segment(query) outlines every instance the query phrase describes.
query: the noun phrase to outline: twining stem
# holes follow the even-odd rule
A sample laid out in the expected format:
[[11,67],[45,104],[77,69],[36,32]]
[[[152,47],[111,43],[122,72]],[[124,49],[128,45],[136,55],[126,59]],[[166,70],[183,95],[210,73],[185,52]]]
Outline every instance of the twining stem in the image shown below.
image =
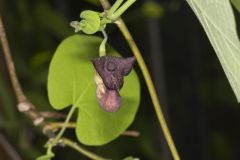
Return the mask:
[[110,9],[109,8],[108,15],[110,16],[118,9],[121,4],[122,4],[123,0],[116,0],[116,1]]
[[61,129],[57,135],[53,140],[51,140],[49,144],[51,144],[53,146],[57,144],[60,138],[61,138],[65,131],[72,116],[74,112],[77,107],[76,105],[74,106],[72,106],[67,116],[66,120],[65,120]]
[[136,58],[144,77],[148,87],[155,111],[157,115],[158,119],[163,131],[165,137],[173,156],[175,160],[180,160],[178,153],[171,135],[169,130],[163,113],[161,107],[160,103],[158,99],[157,94],[155,89],[149,72],[141,54],[126,26],[122,20],[119,20],[119,22],[118,26],[128,43]]
[[127,0],[120,8],[115,11],[117,12],[115,12],[110,15],[109,16],[108,18],[114,21],[115,20],[117,20],[130,6],[137,0]]
[[101,31],[104,37],[104,39],[100,45],[99,50],[99,56],[101,57],[102,56],[106,56],[106,43],[108,38],[107,34],[104,29],[101,29]]
[[86,150],[82,147],[79,145],[76,144],[78,143],[75,143],[70,140],[66,138],[62,138],[61,140],[61,144],[62,142],[63,144],[72,148],[81,153],[87,157],[94,160],[107,160],[106,158],[99,156],[91,152]]
[[[118,27],[122,33],[127,42],[131,49],[138,63],[143,74],[145,80],[147,84],[148,88],[153,104],[155,111],[157,115],[158,120],[161,126],[168,145],[169,145],[170,150],[174,159],[175,160],[180,160],[180,157],[178,153],[171,135],[169,130],[161,108],[160,102],[159,102],[156,91],[153,84],[150,74],[142,56],[141,53],[136,44],[127,27],[122,19],[121,18],[117,20],[116,23]],[[102,5],[104,8],[104,10],[108,10],[110,7],[109,1],[107,0],[99,0]]]

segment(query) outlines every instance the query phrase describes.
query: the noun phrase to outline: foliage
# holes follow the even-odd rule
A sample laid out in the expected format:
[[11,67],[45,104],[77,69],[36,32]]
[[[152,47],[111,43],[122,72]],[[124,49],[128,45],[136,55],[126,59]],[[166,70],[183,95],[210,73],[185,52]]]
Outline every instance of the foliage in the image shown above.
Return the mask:
[[[66,37],[72,33],[68,24],[68,20],[65,18],[70,15],[65,13],[67,12],[60,13],[56,11],[58,10],[51,7],[55,5],[55,2],[41,1],[37,1],[33,3],[28,2],[27,0],[24,0],[20,2],[16,2],[16,7],[19,12],[15,12],[16,8],[11,8],[8,17],[6,18],[8,33],[12,40],[11,46],[14,54],[15,52],[14,59],[16,60],[17,70],[20,76],[20,78],[28,97],[32,100],[37,107],[37,109],[43,110],[47,109],[50,111],[49,105],[46,100],[46,96],[44,87],[46,82],[46,78],[47,72],[46,68],[51,56],[52,51],[55,47],[59,40]],[[39,150],[40,146],[42,146],[44,138],[40,136],[41,132],[29,126],[32,126],[27,119],[23,116],[18,116],[17,111],[14,107],[15,105],[13,104],[14,100],[12,95],[10,91],[11,89],[5,81],[9,80],[1,76],[5,75],[0,68],[1,75],[0,80],[0,89],[1,103],[2,105],[0,109],[0,126],[8,136],[16,142],[16,146],[21,149],[26,151],[20,151],[24,154],[24,159],[33,159],[36,155],[40,155]],[[158,135],[157,129],[154,130],[152,126],[147,124],[152,123],[152,114],[146,114],[148,110],[148,107],[141,107],[144,114],[137,117],[140,117],[137,123],[139,124],[138,129],[143,133],[140,140],[136,140],[137,143],[141,143],[140,147],[134,143],[135,146],[134,149],[126,147],[124,150],[118,150],[123,148],[132,142],[127,139],[121,138],[117,141],[109,144],[102,147],[98,147],[97,151],[102,150],[99,148],[105,148],[101,151],[107,150],[106,153],[109,157],[123,157],[122,154],[128,155],[132,155],[129,153],[125,154],[126,150],[134,153],[139,150],[141,157],[147,156],[147,158],[152,157],[159,157],[158,152],[159,148],[155,146],[153,142],[151,137],[157,137]],[[209,84],[210,88],[205,87],[206,91],[204,96],[208,97],[208,101],[213,101],[212,97],[216,96],[214,102],[216,102],[221,105],[227,105],[218,97],[221,97],[228,100],[232,95],[225,92],[228,87],[224,82],[219,85],[212,85],[207,82],[205,82]],[[207,24],[212,27],[214,22],[219,28],[225,26],[223,21],[220,26],[217,22],[215,22],[215,16],[217,15],[217,19],[223,20],[221,19],[227,20],[222,16],[218,16],[218,15],[222,9],[216,10],[216,13],[211,13],[211,22],[206,15],[210,14],[203,9],[209,7],[199,7],[200,2],[188,1],[191,2],[195,5],[195,9],[198,11],[199,19]],[[94,73],[86,69],[82,69],[82,66],[75,70],[78,71],[84,70],[88,73],[82,72],[77,73],[77,75],[81,81],[77,81],[77,82],[72,79],[69,80],[69,83],[63,83],[58,89],[64,88],[64,85],[70,85],[75,82],[75,84],[81,84],[75,88],[82,88],[87,87],[82,85],[82,78],[86,81],[92,81]],[[162,16],[163,12],[161,6],[156,5],[150,2],[147,2],[147,5],[141,8],[147,15],[155,17]],[[223,47],[221,45],[234,37],[235,37],[235,32],[232,37],[224,36],[225,29],[220,35],[216,35],[214,29],[208,29],[208,35],[214,34],[215,37],[223,37],[220,44],[220,40],[215,41],[211,40],[214,45],[215,42],[218,46]],[[57,69],[61,71],[61,72],[66,70],[70,73],[73,71],[69,69],[69,62],[66,66],[61,66],[65,60],[68,55],[67,55],[72,49],[66,46],[67,52],[64,57],[60,58],[61,62],[57,63],[60,64],[61,69]],[[95,53],[97,53],[97,45],[93,45],[94,47],[94,54],[92,52],[88,55],[82,52],[81,47],[87,46],[82,44],[78,46],[73,47],[80,52],[76,55],[83,53],[83,57],[98,57]],[[96,102],[96,98],[92,96],[95,95],[95,85],[90,84],[89,89],[83,96],[90,100],[91,99]],[[87,116],[85,112],[87,110],[87,106],[85,104],[77,106],[79,116],[85,117]],[[69,154],[74,155],[74,152],[70,154],[66,149],[62,154],[60,149],[56,155],[57,156],[65,155],[60,158],[68,157]],[[180,129],[177,130],[174,125],[174,120],[178,119],[178,116],[175,117],[177,118],[172,121],[174,130],[176,130],[176,134],[183,139],[179,133]],[[106,135],[105,144],[113,139],[113,135]],[[231,0],[234,6],[239,9],[239,0]],[[125,119],[124,115],[121,115],[116,121],[117,125],[122,122],[120,119]],[[39,158],[51,159],[53,155],[49,156],[48,154],[40,157]],[[231,30],[236,31],[231,22],[227,30]],[[105,132],[109,132],[108,126],[104,127],[99,127],[104,129],[103,133],[106,134]],[[134,23],[132,32],[140,35],[135,29],[136,24]],[[126,79],[125,83],[128,87],[128,80],[133,74],[136,78],[135,72]],[[91,118],[88,116],[89,121],[87,121],[85,127],[90,127],[89,123],[91,122]],[[224,154],[224,150],[221,150],[221,152],[216,152],[219,157]],[[228,139],[228,133],[223,137],[227,142],[232,141]],[[95,4],[99,4],[99,1],[95,0],[87,0]],[[235,153],[233,149],[232,149],[234,145],[230,144],[230,147],[227,149],[233,151],[230,153]],[[124,89],[123,89],[121,94],[124,102],[125,97]],[[100,45],[101,38],[92,37],[92,39],[96,39]],[[94,108],[101,109],[97,103],[94,103]],[[85,9],[85,6],[81,4],[77,9]],[[165,8],[167,12],[164,12],[164,16],[169,16],[169,11]],[[231,44],[229,45],[227,42],[226,49],[232,49]],[[110,46],[107,51],[113,52],[117,54]],[[149,102],[145,102],[144,98],[144,105],[148,106],[152,104]],[[176,105],[181,106],[181,104],[177,101],[173,100]],[[68,107],[69,108],[71,107],[67,106],[74,103],[68,103],[68,105],[56,109]],[[180,146],[184,158],[184,147]],[[233,130],[235,136],[238,133],[236,128]],[[136,13],[140,13],[139,8],[135,10],[139,12],[135,12],[134,17],[135,18]],[[81,155],[77,155],[73,158],[79,159]],[[170,23],[167,28],[172,32]],[[77,37],[79,36],[74,36],[66,39],[60,45],[70,38]],[[82,121],[81,124],[77,124],[78,128],[82,127]],[[184,127],[180,126],[181,130],[185,132]],[[184,95],[180,96],[176,96],[180,99],[185,96]],[[225,132],[229,132],[229,128],[228,128],[223,131]],[[224,3],[215,1],[214,3],[222,4]],[[85,75],[90,75],[91,73],[91,77],[86,78]],[[119,130],[119,133],[115,133],[116,137],[121,133]],[[83,115],[84,116],[80,115],[81,110],[84,112]],[[67,79],[67,77],[60,79],[63,81]],[[189,140],[185,138],[184,143],[188,143],[187,140]],[[134,159],[136,158],[130,157],[125,158],[128,159]],[[230,20],[234,21],[232,16],[230,16]],[[235,102],[230,98],[231,104]],[[91,96],[87,95],[91,92],[93,94]],[[226,111],[230,111],[235,107],[233,107]],[[182,117],[181,113],[178,112],[178,115]],[[166,24],[166,20],[165,18],[163,24]],[[179,28],[181,31],[181,27],[176,27],[173,29]],[[220,8],[223,7],[220,5],[216,5]],[[30,36],[33,32],[35,36]],[[114,37],[114,32],[110,35]],[[146,55],[146,57],[150,57],[152,55]],[[78,90],[80,95],[82,90]],[[136,112],[134,114],[132,118],[134,119]],[[90,136],[92,135],[84,135],[84,137]],[[147,139],[149,143],[144,143]],[[138,28],[142,26],[145,25],[138,25]],[[168,69],[169,73],[174,74]],[[70,93],[71,97],[75,94]],[[183,107],[181,110],[186,112]],[[77,59],[81,62],[82,62],[82,59]],[[217,108],[219,114],[219,105]],[[20,133],[18,131],[21,130],[20,135],[16,136]],[[16,30],[12,30],[15,26]],[[86,37],[82,35],[78,37]],[[89,64],[85,66],[91,66],[89,62]],[[76,64],[76,66],[80,66],[80,64]],[[235,154],[231,154],[233,158]],[[36,40],[31,38],[36,37]],[[181,122],[176,123],[181,125]],[[150,136],[145,136],[151,133]],[[158,159],[156,158],[150,158],[151,159]],[[0,9],[1,7],[1,1],[0,3]],[[64,16],[61,14],[67,14]],[[137,20],[134,18],[134,22]],[[208,28],[205,25],[204,28]],[[76,42],[77,45],[80,42]],[[90,58],[87,60],[90,62]],[[224,63],[223,66],[227,66]],[[224,91],[224,94],[220,93]],[[230,121],[229,123],[235,123]],[[129,126],[130,124],[133,122],[129,122]],[[56,58],[54,57],[52,61]],[[129,107],[121,106],[127,108]],[[93,110],[95,115],[95,110]],[[108,124],[107,122],[103,124]],[[148,127],[146,130],[146,125]],[[142,21],[139,23],[142,24]],[[181,71],[181,73],[185,71]],[[216,80],[214,80],[214,84]],[[132,85],[130,88],[132,89]],[[216,90],[216,86],[218,87]],[[173,89],[176,91],[177,89]],[[219,91],[219,93],[215,93]],[[60,92],[56,94],[60,94]],[[22,123],[18,123],[21,121]],[[127,124],[125,128],[128,126]],[[29,137],[29,133],[31,134]],[[121,145],[117,144],[121,143]],[[7,23],[12,22],[9,24]],[[204,43],[203,41],[200,42]],[[172,42],[171,45],[172,48]]]
[[233,4],[238,10],[240,13],[240,1],[238,0],[231,0],[231,1]]
[[239,82],[240,76],[240,44],[236,30],[236,26],[232,9],[229,0],[223,0],[219,1],[211,0],[206,1],[192,0],[187,0],[187,1],[199,19],[205,30],[209,38],[211,43],[214,48],[221,63],[229,81],[235,94],[237,98],[238,102],[240,102],[240,80]]
[[[124,86],[121,92],[123,102],[120,111],[113,113],[105,112],[99,105],[96,99],[96,87],[93,80],[95,71],[91,62],[94,58],[98,57],[98,49],[102,39],[94,36],[75,35],[66,39],[61,43],[56,51],[51,63],[49,72],[48,83],[48,93],[50,102],[55,109],[63,109],[71,105],[78,107],[78,116],[76,133],[78,138],[82,143],[90,145],[101,145],[107,143],[115,138],[125,131],[125,130],[132,122],[135,116],[140,100],[140,88],[137,76],[135,72],[131,73],[125,80]],[[108,55],[117,55],[116,51],[109,47],[107,48]]]

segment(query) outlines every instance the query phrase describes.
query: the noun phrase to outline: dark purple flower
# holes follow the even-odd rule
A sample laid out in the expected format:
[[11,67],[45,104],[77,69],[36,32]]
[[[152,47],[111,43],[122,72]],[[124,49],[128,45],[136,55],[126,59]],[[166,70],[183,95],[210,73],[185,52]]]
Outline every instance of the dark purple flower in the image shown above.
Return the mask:
[[93,60],[93,64],[97,72],[95,76],[95,82],[97,86],[96,93],[98,102],[105,111],[110,112],[115,112],[119,110],[121,103],[121,97],[119,93],[119,91],[122,87],[124,82],[123,77],[128,75],[133,67],[134,61],[135,63],[135,57],[125,58],[109,56],[104,56]]
[[133,57],[127,58],[108,56],[104,56],[93,60],[93,64],[96,70],[103,80],[104,83],[107,88],[111,90],[120,90],[122,87],[124,82],[123,77],[128,75],[133,67],[135,60],[135,58]]

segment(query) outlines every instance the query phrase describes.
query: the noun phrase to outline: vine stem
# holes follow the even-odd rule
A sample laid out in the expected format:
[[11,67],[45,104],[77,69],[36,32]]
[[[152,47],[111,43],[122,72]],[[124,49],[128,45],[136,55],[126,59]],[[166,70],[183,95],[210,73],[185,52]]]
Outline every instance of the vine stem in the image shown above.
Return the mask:
[[[180,160],[180,157],[178,153],[171,135],[168,127],[163,113],[161,107],[160,103],[157,96],[156,90],[153,84],[150,74],[142,56],[140,51],[137,46],[133,38],[124,22],[120,17],[116,22],[116,23],[118,27],[122,33],[127,42],[131,49],[139,65],[142,72],[148,88],[153,104],[156,114],[166,140],[171,152],[174,159],[175,160]],[[107,0],[99,0],[104,10],[108,10],[110,7],[109,1]]]
[[104,37],[104,39],[100,45],[99,50],[99,56],[101,57],[102,56],[106,56],[106,43],[108,39],[107,33],[106,33],[104,29],[101,29],[101,31]]
[[[108,18],[114,21],[124,13],[136,0],[127,0],[120,8],[116,10],[117,11],[111,14],[113,15],[108,15]],[[116,0],[119,1],[121,0]]]
[[157,117],[161,126],[165,137],[170,149],[173,156],[175,160],[180,160],[179,154],[178,153],[171,135],[169,130],[163,113],[161,107],[160,103],[158,99],[156,91],[154,86],[149,72],[141,54],[137,46],[124,22],[120,19],[117,24],[122,33],[123,34],[136,58],[144,77],[148,87],[155,111],[157,115]]
[[77,107],[76,105],[72,107],[71,108],[68,114],[66,119],[63,124],[61,129],[57,135],[53,140],[51,140],[48,146],[48,148],[51,144],[53,146],[57,144],[60,138],[61,138],[65,131],[68,126],[70,120],[73,114]]
[[62,138],[61,141],[61,143],[72,148],[81,153],[87,157],[91,159],[98,160],[107,160],[106,158],[102,157],[91,152],[87,150],[86,150],[82,147],[76,143],[72,141],[71,140],[66,138]]
[[116,0],[116,1],[109,10],[108,12],[108,16],[113,14],[120,6],[122,4],[123,0]]
[[136,58],[144,77],[148,87],[155,111],[157,115],[157,117],[161,126],[165,137],[171,151],[174,160],[180,160],[180,157],[175,146],[174,142],[168,127],[163,113],[161,107],[160,103],[157,96],[156,90],[153,84],[150,74],[138,48],[136,45],[136,44],[128,30],[128,29],[125,24],[122,20],[118,20],[119,23],[117,23],[118,26],[128,43],[134,54],[134,55]]

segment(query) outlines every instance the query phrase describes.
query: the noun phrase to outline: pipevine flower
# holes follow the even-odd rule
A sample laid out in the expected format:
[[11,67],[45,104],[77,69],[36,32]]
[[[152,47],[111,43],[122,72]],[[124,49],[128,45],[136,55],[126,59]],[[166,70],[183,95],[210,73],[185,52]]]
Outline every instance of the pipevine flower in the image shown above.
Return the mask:
[[123,87],[124,81],[124,76],[128,75],[132,69],[135,61],[135,57],[126,58],[110,56],[104,56],[96,59],[92,61],[96,71],[96,74],[94,79],[97,86],[96,93],[98,102],[103,109],[108,112],[116,112],[120,108],[121,102],[121,98],[119,92],[122,87]]
[[104,56],[93,60],[93,64],[96,70],[102,79],[106,87],[111,90],[119,90],[122,88],[124,81],[123,82],[123,77],[128,75],[130,72],[134,64],[135,60],[135,58],[133,57],[126,58],[110,56]]

